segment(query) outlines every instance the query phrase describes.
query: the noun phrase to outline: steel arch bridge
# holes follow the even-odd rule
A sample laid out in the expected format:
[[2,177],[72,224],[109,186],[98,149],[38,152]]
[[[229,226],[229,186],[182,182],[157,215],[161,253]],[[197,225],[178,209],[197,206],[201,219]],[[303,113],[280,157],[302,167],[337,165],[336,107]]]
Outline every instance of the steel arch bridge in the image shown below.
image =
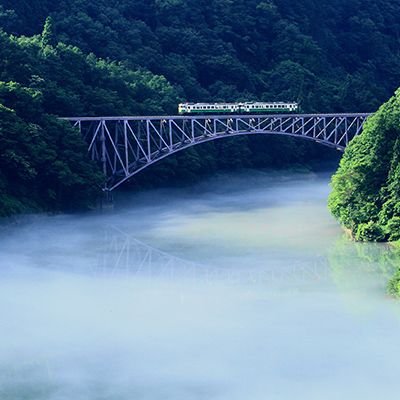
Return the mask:
[[198,144],[222,138],[243,135],[270,134],[284,136],[298,137],[309,140],[343,151],[347,145],[353,138],[361,133],[364,123],[370,114],[347,114],[245,115],[210,116],[129,117],[87,117],[65,118],[78,128],[88,145],[88,151],[92,159],[101,163],[103,172],[106,177],[105,191],[112,191],[126,181],[151,165],[173,154]]

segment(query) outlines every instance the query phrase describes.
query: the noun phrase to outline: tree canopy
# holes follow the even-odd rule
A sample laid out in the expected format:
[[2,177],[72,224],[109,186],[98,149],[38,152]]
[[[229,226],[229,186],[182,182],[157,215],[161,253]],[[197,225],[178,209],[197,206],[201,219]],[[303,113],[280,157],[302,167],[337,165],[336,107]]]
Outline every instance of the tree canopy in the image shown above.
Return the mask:
[[377,241],[390,240],[394,241],[400,239],[400,88],[391,99],[379,109],[377,113],[368,119],[362,135],[358,136],[349,144],[341,161],[340,166],[332,181],[333,190],[330,196],[329,205],[332,212],[345,226],[351,230],[357,240],[373,240]]

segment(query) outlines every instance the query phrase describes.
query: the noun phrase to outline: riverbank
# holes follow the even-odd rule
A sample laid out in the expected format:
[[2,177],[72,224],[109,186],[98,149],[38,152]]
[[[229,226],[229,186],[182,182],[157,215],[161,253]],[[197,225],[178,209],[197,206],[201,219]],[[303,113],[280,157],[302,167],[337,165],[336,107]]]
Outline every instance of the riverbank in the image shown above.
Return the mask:
[[[389,279],[386,290],[389,295],[394,298],[400,299],[400,265],[396,273]],[[380,243],[388,245],[391,250],[395,254],[394,259],[400,262],[400,240],[395,241],[391,241],[381,242]],[[366,244],[369,242],[363,241],[357,241],[352,230],[342,226],[342,229],[347,239],[362,244]],[[394,266],[395,269],[398,265],[397,263]]]

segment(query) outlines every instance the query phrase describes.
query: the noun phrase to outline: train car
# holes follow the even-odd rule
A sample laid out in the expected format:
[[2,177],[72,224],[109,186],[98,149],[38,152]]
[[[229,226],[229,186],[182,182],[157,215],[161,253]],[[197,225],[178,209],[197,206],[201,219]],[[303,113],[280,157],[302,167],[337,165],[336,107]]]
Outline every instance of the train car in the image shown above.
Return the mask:
[[178,110],[179,114],[229,114],[233,113],[240,114],[273,113],[292,113],[298,111],[299,106],[297,102],[245,102],[243,103],[182,103],[178,105]]

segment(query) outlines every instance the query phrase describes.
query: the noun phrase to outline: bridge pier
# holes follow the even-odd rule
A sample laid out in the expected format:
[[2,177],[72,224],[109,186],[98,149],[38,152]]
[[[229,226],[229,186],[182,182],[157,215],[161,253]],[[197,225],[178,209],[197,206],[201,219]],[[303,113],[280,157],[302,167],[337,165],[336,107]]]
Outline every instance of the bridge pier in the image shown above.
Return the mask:
[[100,199],[99,206],[101,211],[112,210],[114,209],[114,199],[113,192],[106,188],[104,188]]

